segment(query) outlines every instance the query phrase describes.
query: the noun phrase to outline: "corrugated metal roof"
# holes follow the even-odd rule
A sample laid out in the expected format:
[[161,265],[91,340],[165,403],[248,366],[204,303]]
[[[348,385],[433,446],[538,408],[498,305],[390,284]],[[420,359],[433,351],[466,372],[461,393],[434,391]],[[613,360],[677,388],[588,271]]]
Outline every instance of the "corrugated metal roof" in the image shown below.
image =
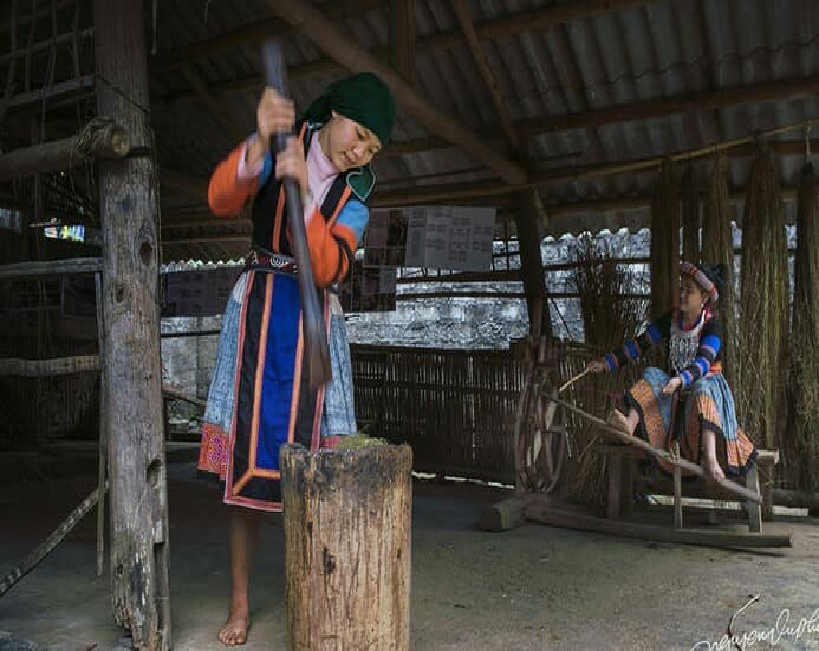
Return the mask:
[[[480,40],[513,121],[535,120],[696,93],[819,75],[819,4],[813,0],[658,0],[650,2],[631,1],[625,7],[544,29],[512,30]],[[217,86],[260,77],[258,43],[246,43],[189,60],[187,71],[175,65],[151,72],[152,120],[158,136],[161,166],[205,181],[216,164],[254,125],[258,86],[224,93]],[[706,147],[777,126],[819,118],[819,98],[815,92],[796,99],[767,101],[531,135],[520,157],[532,170],[559,169],[563,166],[625,161]],[[416,0],[416,91],[440,111],[485,137],[494,133],[502,143],[504,131],[465,40],[443,47],[424,47],[431,37],[461,29],[447,0]],[[148,32],[148,44],[156,41],[159,57],[184,46],[206,42],[238,28],[274,18],[264,0],[212,1],[167,0],[157,4],[156,33]],[[377,159],[376,171],[384,189],[437,183],[497,180],[492,172],[455,147]],[[549,183],[541,188],[546,206],[614,197],[649,195],[657,174],[655,170]],[[358,46],[372,49],[388,46],[388,4],[362,0],[338,0],[321,4],[327,12],[354,7],[332,22]],[[533,0],[470,0],[469,7],[476,28],[517,15],[574,3]],[[290,71],[326,59],[321,49],[307,35],[290,32],[281,37]],[[570,230],[582,224],[599,223],[602,228],[628,223],[638,227],[646,223],[646,210],[558,217],[552,222]],[[343,70],[324,66],[320,73],[291,77],[290,90],[298,107],[303,107]],[[166,253],[183,258],[237,256],[244,243],[203,241],[198,244],[165,245]],[[434,136],[410,116],[401,112],[393,135],[396,142]],[[782,184],[795,184],[804,156],[796,153],[779,157]],[[167,185],[162,192],[165,213],[198,201]],[[730,184],[741,189],[746,183],[751,160],[736,158],[730,162]],[[200,98],[172,100],[193,90],[191,79],[213,90],[210,101]],[[705,183],[708,161],[695,165],[696,183]],[[201,232],[173,230],[175,239],[189,240]],[[775,139],[801,140],[804,134],[798,129]],[[210,238],[226,231],[217,227],[206,230]]]

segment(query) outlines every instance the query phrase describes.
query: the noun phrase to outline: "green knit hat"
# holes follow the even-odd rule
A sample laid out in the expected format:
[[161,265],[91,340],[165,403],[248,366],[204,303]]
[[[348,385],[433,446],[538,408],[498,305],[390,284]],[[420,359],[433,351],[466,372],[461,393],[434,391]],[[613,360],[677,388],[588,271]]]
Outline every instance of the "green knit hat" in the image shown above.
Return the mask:
[[367,128],[377,136],[383,146],[388,142],[395,119],[395,103],[391,90],[376,74],[363,72],[339,80],[328,86],[320,97],[315,100],[303,115],[303,119],[313,122],[327,122],[333,110]]

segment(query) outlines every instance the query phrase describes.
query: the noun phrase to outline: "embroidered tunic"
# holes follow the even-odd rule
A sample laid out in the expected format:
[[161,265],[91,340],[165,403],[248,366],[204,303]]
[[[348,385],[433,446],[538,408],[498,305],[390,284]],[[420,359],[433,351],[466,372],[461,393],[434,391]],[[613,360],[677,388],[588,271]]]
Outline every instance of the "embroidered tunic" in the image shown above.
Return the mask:
[[708,310],[704,310],[695,324],[687,329],[683,325],[683,315],[679,310],[675,310],[664,315],[650,325],[635,339],[626,343],[622,349],[606,355],[605,360],[610,371],[637,359],[651,348],[664,340],[668,340],[668,357],[671,374],[680,376],[684,387],[688,387],[698,379],[721,372],[721,359],[720,355],[722,331],[722,327],[718,319]]
[[[272,511],[281,511],[279,451],[284,444],[297,442],[313,450],[333,443],[333,436],[346,433],[324,421],[325,387],[312,392],[302,371],[304,346],[301,322],[301,303],[282,186],[273,175],[274,161],[270,154],[251,170],[246,164],[247,141],[235,149],[215,170],[209,186],[209,202],[214,214],[234,217],[252,197],[253,246],[258,255],[237,283],[226,312],[205,417],[198,469],[217,474],[225,481],[225,503]],[[353,263],[353,254],[369,219],[369,210],[349,179],[357,170],[340,174],[318,146],[318,125],[302,124],[300,133],[306,149],[309,192],[305,207],[306,236],[315,283],[324,309],[326,331],[338,333],[338,323],[331,324],[330,293],[324,289],[344,278]],[[336,396],[335,383],[350,376],[342,371],[340,351],[346,345],[331,345],[334,378],[327,395]],[[338,420],[350,423],[350,408],[326,410]]]

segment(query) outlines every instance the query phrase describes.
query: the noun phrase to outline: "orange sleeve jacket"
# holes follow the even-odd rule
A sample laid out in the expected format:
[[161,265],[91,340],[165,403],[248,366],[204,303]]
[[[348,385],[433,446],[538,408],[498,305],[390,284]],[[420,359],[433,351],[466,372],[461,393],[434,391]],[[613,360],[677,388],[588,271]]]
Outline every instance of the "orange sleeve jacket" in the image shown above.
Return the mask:
[[[342,201],[334,216],[328,220],[322,216],[318,207],[314,207],[312,216],[306,226],[307,245],[310,254],[315,284],[319,287],[325,287],[344,278],[349,270],[351,262],[349,254],[345,254],[345,248],[354,255],[369,218],[369,211],[366,205],[353,196],[349,196],[346,201]],[[227,156],[216,168],[210,180],[208,191],[208,203],[214,214],[225,217],[236,217],[246,203],[255,196],[260,186],[269,177],[273,158],[268,154],[261,172],[251,178],[240,178],[239,171],[246,148],[246,143],[242,143]],[[284,201],[280,199],[276,219],[280,220]]]

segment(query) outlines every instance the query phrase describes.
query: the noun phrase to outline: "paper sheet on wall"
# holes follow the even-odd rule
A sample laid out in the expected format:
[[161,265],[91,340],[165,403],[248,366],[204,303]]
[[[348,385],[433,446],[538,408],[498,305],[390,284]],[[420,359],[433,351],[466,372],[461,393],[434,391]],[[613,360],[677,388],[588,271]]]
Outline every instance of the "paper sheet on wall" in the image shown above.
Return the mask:
[[406,209],[406,252],[403,267],[428,267],[452,270],[469,271],[487,270],[491,267],[494,233],[495,209],[490,207],[454,206],[420,206]]

